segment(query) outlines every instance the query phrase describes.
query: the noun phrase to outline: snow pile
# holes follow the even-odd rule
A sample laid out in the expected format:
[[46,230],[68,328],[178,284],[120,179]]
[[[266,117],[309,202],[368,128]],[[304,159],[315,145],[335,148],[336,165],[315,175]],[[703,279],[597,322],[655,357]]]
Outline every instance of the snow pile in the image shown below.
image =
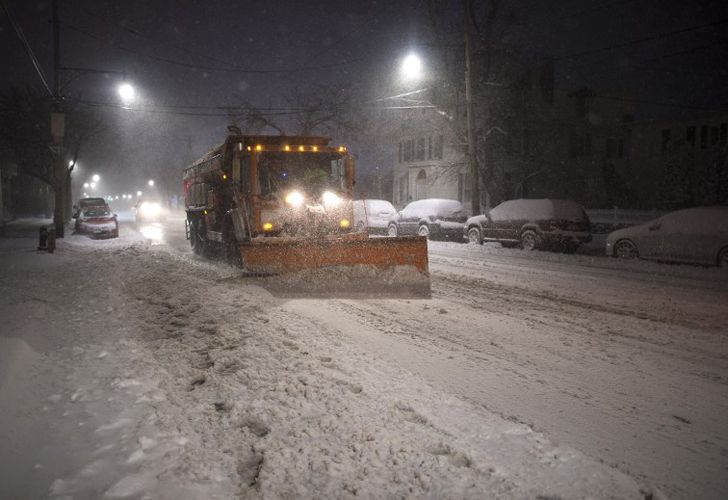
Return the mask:
[[[169,374],[164,377],[169,402],[182,409],[197,433],[199,442],[233,461],[240,495],[270,498],[437,497],[478,498],[592,497],[640,498],[639,489],[631,478],[569,449],[558,448],[523,424],[510,422],[429,387],[421,379],[345,343],[338,329],[299,312],[261,290],[258,280],[239,280],[231,270],[200,264],[192,268],[188,263],[158,254],[154,266],[134,266],[128,291],[137,300],[134,309],[143,313],[138,320],[139,338],[155,356],[157,366]],[[304,311],[317,303],[297,302]]]
[[[633,479],[574,450],[556,446],[524,424],[508,421],[475,405],[434,389],[417,376],[360,349],[342,337],[341,330],[352,320],[334,315],[323,319],[309,312],[329,302],[283,301],[268,293],[266,279],[246,278],[236,269],[170,253],[166,248],[127,241],[127,246],[112,245],[103,249],[65,244],[58,255],[31,254],[22,261],[3,253],[3,271],[9,273],[3,289],[19,302],[44,290],[53,311],[53,332],[61,344],[45,362],[49,384],[41,394],[53,427],[47,447],[52,445],[57,458],[39,462],[49,479],[47,494],[53,497],[127,498],[209,498],[218,497],[307,498],[398,497],[421,498],[639,498],[643,495]],[[351,271],[337,270],[336,279],[356,285],[362,277],[382,280],[382,273],[366,267]],[[394,283],[419,278],[412,269],[392,269],[382,281]],[[311,273],[282,279],[296,285],[325,280]],[[59,467],[59,449],[68,462]]]

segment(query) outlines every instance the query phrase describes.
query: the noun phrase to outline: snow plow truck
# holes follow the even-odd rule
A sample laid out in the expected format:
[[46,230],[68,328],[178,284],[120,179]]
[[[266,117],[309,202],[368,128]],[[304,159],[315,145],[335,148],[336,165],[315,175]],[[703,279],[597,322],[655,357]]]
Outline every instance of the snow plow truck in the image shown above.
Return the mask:
[[308,136],[243,135],[236,127],[229,127],[230,132],[223,144],[215,148],[184,169],[183,180],[186,214],[186,233],[194,252],[201,255],[218,254],[238,263],[251,272],[263,274],[280,274],[334,266],[350,266],[365,265],[385,269],[408,265],[423,275],[429,275],[426,239],[422,237],[370,238],[366,232],[354,230],[352,201],[355,171],[354,160],[344,146],[330,146],[328,138]]

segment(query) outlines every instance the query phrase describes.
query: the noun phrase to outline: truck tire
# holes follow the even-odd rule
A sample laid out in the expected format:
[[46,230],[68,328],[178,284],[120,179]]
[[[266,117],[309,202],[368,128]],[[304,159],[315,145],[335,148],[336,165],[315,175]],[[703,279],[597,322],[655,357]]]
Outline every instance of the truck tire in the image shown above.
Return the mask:
[[206,244],[203,238],[201,229],[201,225],[199,221],[192,221],[190,225],[190,243],[194,254],[203,256],[206,252]]

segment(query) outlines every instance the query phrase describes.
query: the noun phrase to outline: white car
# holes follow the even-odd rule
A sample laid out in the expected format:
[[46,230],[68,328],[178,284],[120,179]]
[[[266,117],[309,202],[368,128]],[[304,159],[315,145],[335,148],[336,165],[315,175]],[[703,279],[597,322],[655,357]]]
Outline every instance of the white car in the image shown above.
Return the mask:
[[435,239],[448,239],[460,242],[464,241],[463,234],[464,224],[467,218],[462,205],[459,201],[447,199],[425,199],[411,202],[400,212],[397,220],[390,223],[388,229],[388,236],[417,235]]
[[664,261],[710,265],[728,266],[728,207],[716,206],[693,208],[672,212],[648,223],[614,231],[608,235],[606,242],[606,252],[608,256],[624,258],[640,258]]
[[396,210],[390,202],[385,200],[368,199],[364,200],[356,200],[353,202],[354,222],[354,227],[359,231],[367,230],[371,233],[375,233],[386,234],[390,223],[397,220],[398,215]]
[[76,232],[87,234],[93,237],[108,237],[115,238],[119,236],[119,226],[116,214],[112,213],[108,206],[90,206],[83,209],[77,214],[76,221]]

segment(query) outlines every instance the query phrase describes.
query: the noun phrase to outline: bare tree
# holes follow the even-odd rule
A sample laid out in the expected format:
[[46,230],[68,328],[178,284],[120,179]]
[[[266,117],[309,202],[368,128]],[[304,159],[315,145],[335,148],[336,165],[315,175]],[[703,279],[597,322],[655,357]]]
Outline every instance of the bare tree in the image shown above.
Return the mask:
[[66,217],[70,217],[70,177],[82,148],[93,138],[106,130],[104,115],[95,110],[73,101],[63,103],[66,120],[66,133],[67,155],[65,161],[67,165],[65,177],[59,187],[54,175],[53,160],[49,147],[50,129],[49,116],[54,104],[51,100],[31,87],[20,88],[12,88],[0,95],[0,146],[8,157],[17,164],[20,173],[38,179],[56,189],[65,189],[69,207],[64,207]]
[[288,132],[293,135],[338,134],[350,132],[361,128],[362,120],[350,92],[343,88],[323,85],[316,86],[295,88],[286,99],[287,107],[281,110],[267,111],[246,101],[230,107],[230,120],[232,125],[236,125],[246,130],[261,132],[270,127],[282,136]]

